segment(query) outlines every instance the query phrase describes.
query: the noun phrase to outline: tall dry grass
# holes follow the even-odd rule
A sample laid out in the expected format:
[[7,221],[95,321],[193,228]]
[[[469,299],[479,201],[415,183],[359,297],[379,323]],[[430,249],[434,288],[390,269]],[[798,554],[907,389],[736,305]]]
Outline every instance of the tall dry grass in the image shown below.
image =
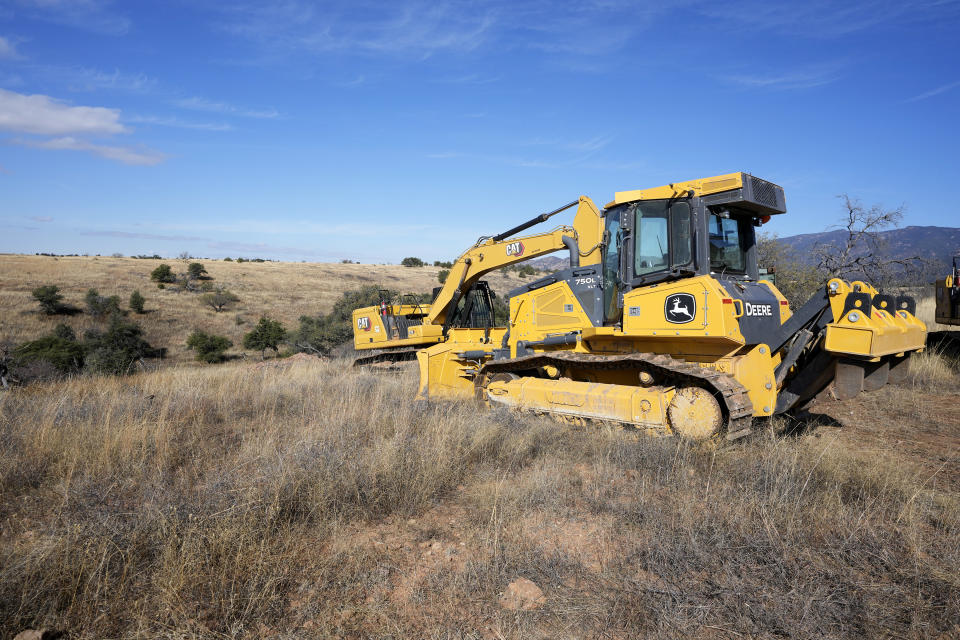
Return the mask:
[[[484,410],[472,402],[414,403],[414,377],[351,371],[343,362],[285,361],[274,366],[229,365],[213,368],[174,368],[120,379],[79,378],[0,394],[0,635],[46,625],[80,638],[301,637],[726,637],[829,637],[926,636],[950,629],[960,615],[960,518],[956,493],[939,490],[894,455],[861,454],[817,430],[802,436],[765,435],[731,448],[696,447],[671,439],[638,438],[617,429],[575,427],[524,414]],[[535,580],[547,594],[543,608],[520,613],[500,609],[498,595],[518,575]]]

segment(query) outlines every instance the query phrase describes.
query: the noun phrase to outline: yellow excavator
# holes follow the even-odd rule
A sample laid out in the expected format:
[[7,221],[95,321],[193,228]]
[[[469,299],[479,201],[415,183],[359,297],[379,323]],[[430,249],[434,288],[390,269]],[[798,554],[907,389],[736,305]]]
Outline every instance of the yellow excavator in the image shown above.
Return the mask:
[[600,214],[589,198],[584,197],[554,210],[540,215],[497,236],[482,237],[453,264],[443,286],[434,290],[433,302],[429,304],[418,303],[407,295],[394,302],[388,291],[380,291],[379,305],[355,309],[352,314],[355,351],[370,353],[356,358],[354,365],[359,366],[383,362],[391,363],[415,359],[418,351],[427,346],[443,341],[451,328],[472,328],[492,330],[494,326],[494,295],[487,282],[478,279],[483,275],[497,269],[525,261],[576,245],[576,233],[572,227],[560,227],[548,232],[522,238],[508,238],[577,205],[574,226],[580,225],[586,233]]
[[[794,311],[773,283],[758,278],[755,228],[787,210],[782,187],[743,172],[619,193],[601,210],[587,197],[493,237],[482,238],[457,260],[429,308],[406,304],[354,313],[357,349],[376,344],[404,349],[418,360],[421,396],[432,398],[475,396],[490,404],[634,426],[638,429],[696,439],[724,438],[733,440],[750,433],[752,420],[801,408],[829,387],[836,398],[845,399],[905,378],[909,354],[924,348],[927,327],[916,318],[913,298],[883,294],[867,283],[834,277],[807,302]],[[473,314],[474,307],[490,309],[490,294],[479,278],[493,269],[558,250],[569,251],[570,267],[509,292],[507,326],[493,327],[491,314]],[[513,236],[574,205],[579,205],[573,223],[542,234]]]

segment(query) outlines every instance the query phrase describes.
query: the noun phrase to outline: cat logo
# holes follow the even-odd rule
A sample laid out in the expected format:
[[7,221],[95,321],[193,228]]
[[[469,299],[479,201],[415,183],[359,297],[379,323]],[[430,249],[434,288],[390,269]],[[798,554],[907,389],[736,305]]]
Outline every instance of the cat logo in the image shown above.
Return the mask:
[[667,297],[665,303],[665,317],[668,322],[676,324],[681,324],[688,323],[694,320],[696,315],[696,302],[694,296],[688,293],[677,293]]
[[370,331],[370,321],[369,317],[361,317],[357,319],[357,326],[359,330]]
[[523,255],[525,249],[524,245],[522,241],[516,241],[507,244],[505,250],[507,256],[519,257]]

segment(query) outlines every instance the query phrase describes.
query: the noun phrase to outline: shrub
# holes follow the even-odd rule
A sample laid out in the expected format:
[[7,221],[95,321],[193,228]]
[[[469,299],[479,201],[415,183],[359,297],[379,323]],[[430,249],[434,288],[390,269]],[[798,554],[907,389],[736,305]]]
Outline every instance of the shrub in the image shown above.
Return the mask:
[[[65,374],[78,373],[84,367],[85,357],[85,347],[77,341],[71,330],[63,325],[59,325],[53,334],[20,345],[13,351],[13,358],[16,365],[21,366],[42,361],[52,366],[58,373]],[[66,329],[69,333],[61,330]]]
[[420,267],[424,266],[424,262],[420,259],[415,257],[407,257],[403,259],[400,264],[406,267]]
[[59,288],[54,285],[44,285],[33,289],[32,295],[39,303],[42,311],[48,315],[54,315],[59,313],[62,306],[63,295],[59,293]]
[[279,354],[279,344],[286,339],[287,332],[280,322],[272,320],[266,317],[261,317],[256,327],[250,332],[245,335],[243,339],[243,347],[249,349],[255,349],[261,351],[261,357],[263,360],[265,349],[271,349]]
[[193,262],[188,265],[188,278],[193,279],[200,279],[207,275],[207,272],[205,268],[201,263],[197,262]]
[[145,299],[139,291],[135,289],[131,294],[129,301],[129,308],[138,314],[144,314],[144,309]]
[[446,280],[450,273],[450,269],[441,269],[437,275],[438,281],[441,283],[445,283]]
[[85,336],[84,345],[87,351],[86,368],[93,372],[119,375],[129,373],[133,365],[157,351],[142,337],[143,331],[137,323],[128,321],[118,314],[113,314],[106,332],[90,331]]
[[453,263],[449,261],[441,261],[438,260],[434,261],[433,266],[439,267],[446,268],[448,269],[452,267]]
[[229,262],[233,262],[233,260],[232,258],[228,256],[223,259],[223,261]]
[[151,273],[151,280],[160,283],[173,283],[176,279],[174,274],[170,266],[166,264],[159,264]]
[[239,300],[237,296],[224,288],[220,288],[212,292],[201,295],[201,302],[210,307],[216,312],[220,312]]
[[533,275],[537,273],[536,269],[529,265],[522,265],[517,269],[518,277],[524,278],[529,275]]
[[[380,299],[378,287],[371,285],[360,289],[346,292],[335,302],[331,313],[325,316],[301,316],[299,329],[291,336],[291,341],[297,350],[325,354],[329,354],[334,347],[351,340],[353,335],[352,320],[352,311],[358,308],[377,305]],[[392,291],[386,294],[392,296]]]
[[228,338],[207,333],[200,330],[195,330],[189,337],[186,344],[187,348],[196,351],[196,360],[209,363],[214,363],[221,362],[225,359],[224,352],[234,345]]
[[85,297],[88,313],[93,316],[98,318],[102,318],[110,314],[122,314],[120,307],[120,297],[115,295],[108,297],[100,296],[98,290],[90,288]]

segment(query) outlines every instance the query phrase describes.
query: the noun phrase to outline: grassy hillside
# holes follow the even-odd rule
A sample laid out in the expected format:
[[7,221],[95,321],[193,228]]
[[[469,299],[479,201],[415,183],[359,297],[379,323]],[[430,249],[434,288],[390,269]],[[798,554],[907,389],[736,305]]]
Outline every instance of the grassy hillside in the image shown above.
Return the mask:
[[[848,402],[820,405],[787,436],[766,432],[743,443],[718,449],[598,427],[580,428],[525,414],[484,410],[473,402],[414,403],[414,376],[373,374],[309,357],[202,368],[176,367],[120,378],[78,378],[0,394],[0,637],[31,627],[68,631],[73,638],[311,638],[852,637],[949,637],[960,617],[960,459],[959,376],[946,362],[930,354],[918,359],[911,382]],[[523,577],[543,591],[539,600],[509,600],[509,585]]]
[[[263,314],[280,321],[289,329],[295,328],[300,315],[315,315],[329,312],[335,300],[345,291],[370,284],[403,292],[427,293],[437,286],[438,267],[408,267],[385,265],[202,261],[215,285],[222,285],[239,296],[240,300],[231,310],[218,313],[202,305],[198,294],[159,289],[150,279],[150,272],[162,262],[170,264],[176,272],[185,272],[188,261],[98,257],[61,257],[0,255],[0,339],[19,343],[39,337],[61,322],[71,325],[78,334],[97,323],[84,313],[71,317],[42,315],[30,292],[35,288],[48,283],[59,286],[67,302],[82,308],[83,295],[93,286],[104,296],[119,295],[125,308],[132,290],[138,289],[147,298],[145,314],[134,318],[144,326],[147,340],[155,346],[167,348],[172,361],[188,361],[193,354],[185,349],[186,338],[195,328],[229,337],[236,346],[231,353],[238,353],[242,338]],[[494,290],[501,294],[527,281],[514,274],[497,273],[488,278]]]

